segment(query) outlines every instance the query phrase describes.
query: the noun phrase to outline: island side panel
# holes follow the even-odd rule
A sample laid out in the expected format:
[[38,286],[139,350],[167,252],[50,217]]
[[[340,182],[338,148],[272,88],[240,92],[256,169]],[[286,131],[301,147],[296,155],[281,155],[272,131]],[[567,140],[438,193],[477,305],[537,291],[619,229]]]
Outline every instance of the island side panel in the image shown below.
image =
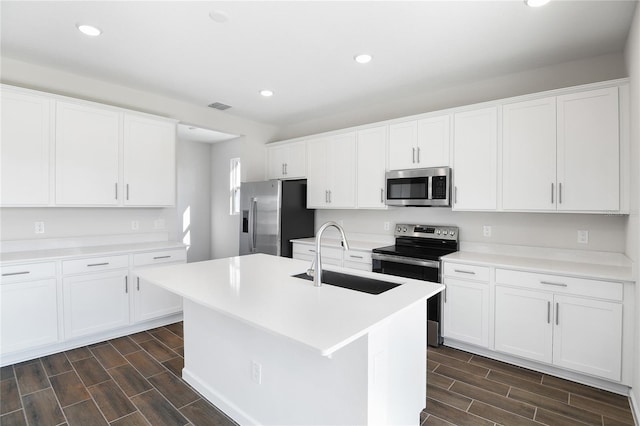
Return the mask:
[[[183,372],[184,379],[214,404],[240,424],[288,425],[336,425],[353,424],[364,425],[368,423],[368,338],[364,336],[336,352],[331,358],[323,357],[317,351],[285,338],[267,333],[245,323],[218,313],[201,305],[185,299],[184,308],[185,364]],[[255,376],[252,372],[252,363],[261,364],[260,383],[256,383]]]

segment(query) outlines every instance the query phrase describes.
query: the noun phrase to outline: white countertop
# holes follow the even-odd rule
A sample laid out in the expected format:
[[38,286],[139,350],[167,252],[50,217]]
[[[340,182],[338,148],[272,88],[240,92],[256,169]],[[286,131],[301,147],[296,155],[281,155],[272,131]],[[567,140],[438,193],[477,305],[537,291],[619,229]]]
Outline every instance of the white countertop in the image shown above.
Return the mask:
[[[389,243],[378,241],[372,241],[352,240],[349,238],[347,238],[350,250],[357,250],[370,251],[376,248],[387,246],[393,244],[393,242]],[[322,246],[342,248],[341,239],[323,238],[321,244]],[[294,239],[290,241],[293,243],[298,243],[311,245],[315,245],[315,237],[306,238]]]
[[610,263],[598,263],[574,260],[560,260],[552,258],[547,258],[516,256],[494,253],[466,251],[459,251],[442,257],[443,261],[478,265],[543,273],[556,274],[573,277],[633,282],[632,269],[631,265]]
[[186,247],[183,243],[173,241],[159,241],[155,242],[149,242],[107,245],[80,247],[74,247],[55,249],[8,252],[0,254],[0,263],[5,264],[59,260],[72,257],[77,257],[97,255],[107,255],[127,252],[131,253],[136,252],[143,252],[153,250],[162,250]]
[[308,269],[309,262],[263,254],[255,254],[194,263],[159,267],[139,272],[140,277],[195,302],[268,332],[288,338],[308,346],[327,356],[360,337],[393,315],[442,291],[445,287],[440,284],[329,266],[324,269],[380,279],[404,284],[379,295],[372,295],[324,284],[320,287],[314,287],[312,281],[291,277]]

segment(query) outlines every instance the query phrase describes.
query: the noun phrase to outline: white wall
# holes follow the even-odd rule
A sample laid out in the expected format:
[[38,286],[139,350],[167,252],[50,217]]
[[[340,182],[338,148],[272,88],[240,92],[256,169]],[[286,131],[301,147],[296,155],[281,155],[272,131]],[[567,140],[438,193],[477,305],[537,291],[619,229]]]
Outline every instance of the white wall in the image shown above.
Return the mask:
[[[634,19],[625,50],[626,64],[630,81],[631,111],[631,130],[630,134],[631,146],[631,159],[632,163],[631,172],[631,213],[628,219],[626,253],[634,262],[634,272],[636,283],[640,282],[640,173],[639,169],[640,161],[640,7],[636,7]],[[636,334],[634,363],[635,369],[632,392],[637,416],[636,421],[640,423],[640,287],[636,284]]]
[[403,99],[391,101],[384,99],[363,99],[362,103],[363,107],[357,110],[343,111],[326,111],[326,115],[310,121],[291,124],[280,129],[274,140],[281,140],[395,118],[498,99],[589,83],[626,77],[623,54],[617,53],[577,61],[573,61],[519,73],[500,76],[467,84],[440,88],[419,93]]
[[[234,116],[228,113],[128,87],[121,86],[48,67],[2,57],[0,76],[3,83],[99,102],[172,118],[189,124],[244,136],[228,143],[238,144],[239,155],[245,156],[243,174],[249,180],[264,179],[264,143],[272,138],[277,128]],[[153,208],[149,209],[104,209],[42,208],[14,209],[0,208],[2,240],[74,237],[115,234],[131,234],[157,230],[153,229],[153,220],[159,218],[164,219],[170,240],[181,239],[181,224],[178,223],[176,209]],[[45,234],[34,234],[32,223],[36,220],[45,222]],[[131,220],[140,220],[140,230],[134,232],[131,228]],[[217,222],[213,222],[212,233],[216,231]],[[211,208],[218,209],[220,205],[215,203]],[[211,167],[217,167],[214,161]],[[202,252],[197,257],[206,255]]]
[[[457,212],[447,208],[431,208],[408,207],[385,210],[316,210],[316,228],[328,220],[343,221],[346,232],[385,235],[391,238],[394,230],[384,231],[384,222],[388,221],[392,225],[396,223],[407,223],[445,225],[454,225],[460,227],[460,242],[521,245],[554,248],[618,252],[625,252],[625,229],[627,220],[625,216],[594,215],[582,214]],[[577,230],[589,230],[589,244],[577,244]],[[491,225],[493,235],[489,238],[483,236],[483,225]]]
[[187,252],[187,262],[192,262],[211,259],[211,144],[191,141],[178,141],[176,149],[177,161],[177,186],[176,217],[178,240],[190,245]]

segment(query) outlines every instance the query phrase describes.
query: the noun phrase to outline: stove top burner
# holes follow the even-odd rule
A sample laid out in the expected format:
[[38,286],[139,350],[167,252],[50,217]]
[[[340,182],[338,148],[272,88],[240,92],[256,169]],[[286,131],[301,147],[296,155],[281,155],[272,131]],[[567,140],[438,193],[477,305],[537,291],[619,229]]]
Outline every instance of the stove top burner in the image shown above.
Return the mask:
[[398,224],[395,228],[395,232],[396,240],[394,245],[373,249],[374,253],[429,260],[438,260],[442,256],[458,251],[458,228],[451,226],[440,226],[420,225]]

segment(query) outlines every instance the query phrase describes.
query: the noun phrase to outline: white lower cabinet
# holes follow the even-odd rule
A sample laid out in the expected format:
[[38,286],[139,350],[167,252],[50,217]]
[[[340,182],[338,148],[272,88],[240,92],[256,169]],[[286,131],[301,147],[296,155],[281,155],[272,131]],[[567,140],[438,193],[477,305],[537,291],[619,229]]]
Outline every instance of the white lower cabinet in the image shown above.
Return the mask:
[[[371,271],[372,267],[371,250],[345,250],[342,248],[326,246],[322,246],[322,265],[331,265],[367,271]],[[315,245],[293,242],[293,253],[292,258],[312,262],[315,256]]]
[[489,268],[469,265],[444,264],[444,283],[446,288],[442,298],[443,308],[442,331],[443,337],[449,338],[483,347],[489,347],[489,317],[490,313],[489,302]]
[[173,250],[171,251],[163,251],[139,254],[134,256],[134,265],[135,269],[132,271],[133,317],[135,322],[145,321],[180,312],[182,311],[182,297],[146,281],[140,279],[136,272],[137,270],[150,267],[152,265],[161,264],[165,265],[182,263],[186,263],[186,253],[182,250]]
[[496,270],[496,274],[495,303],[495,350],[509,354],[616,381],[621,379],[623,317],[622,312],[622,284],[524,272]]
[[97,333],[129,324],[129,294],[128,269],[122,269],[113,271],[88,274],[63,278],[65,338],[75,338]]
[[359,250],[346,250],[343,255],[343,267],[348,268],[361,270],[368,271],[372,271],[372,262],[371,251]]

